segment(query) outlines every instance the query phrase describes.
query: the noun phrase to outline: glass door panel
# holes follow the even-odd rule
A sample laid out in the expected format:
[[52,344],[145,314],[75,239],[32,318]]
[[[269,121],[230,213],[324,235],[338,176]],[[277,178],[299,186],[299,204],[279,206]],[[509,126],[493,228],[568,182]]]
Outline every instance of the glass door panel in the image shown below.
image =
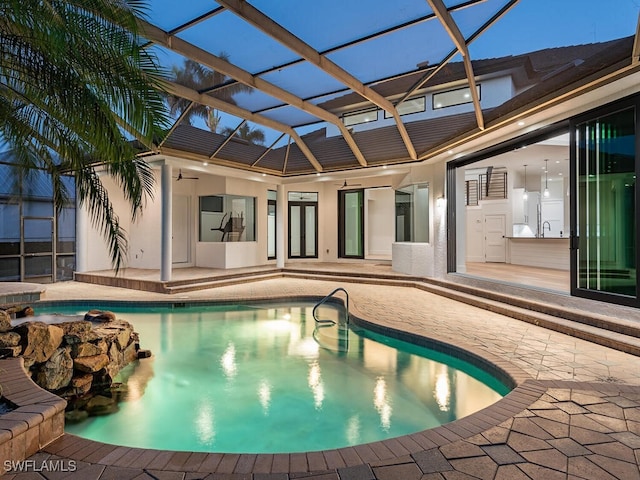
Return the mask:
[[24,281],[28,281],[42,283],[48,283],[53,281],[53,218],[41,218],[23,217],[22,227],[24,232],[22,236],[24,259],[24,266],[23,277]]
[[317,237],[316,232],[316,205],[307,205],[304,207],[305,213],[305,231],[304,240],[305,248],[304,257],[317,257],[316,246],[316,241]]
[[576,125],[577,156],[577,225],[575,229],[578,238],[574,239],[576,272],[575,293],[623,296],[637,298],[636,273],[636,250],[635,145],[635,109],[631,108]]
[[364,258],[364,190],[359,190],[355,191],[338,191],[339,219],[339,256],[343,258]]
[[301,257],[301,240],[302,236],[301,221],[301,205],[290,205],[289,220],[289,231],[290,235],[289,244],[289,257]]
[[267,249],[268,259],[272,259],[276,258],[276,200],[268,200],[268,207],[267,230]]

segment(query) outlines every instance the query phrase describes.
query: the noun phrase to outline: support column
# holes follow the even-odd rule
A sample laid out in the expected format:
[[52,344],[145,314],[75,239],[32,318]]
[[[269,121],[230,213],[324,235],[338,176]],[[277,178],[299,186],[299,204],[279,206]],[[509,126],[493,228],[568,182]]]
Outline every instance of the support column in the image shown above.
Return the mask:
[[88,237],[90,234],[91,224],[87,210],[83,207],[81,207],[79,198],[76,197],[75,213],[76,219],[76,224],[75,267],[75,272],[83,273],[88,271],[88,247],[89,241]]
[[172,165],[164,163],[162,167],[161,174],[161,262],[160,281],[170,281],[172,273]]
[[281,184],[277,186],[276,197],[276,236],[277,240],[276,251],[276,264],[277,268],[284,268],[285,264],[285,243],[288,239],[286,233],[285,224],[286,200],[284,186]]

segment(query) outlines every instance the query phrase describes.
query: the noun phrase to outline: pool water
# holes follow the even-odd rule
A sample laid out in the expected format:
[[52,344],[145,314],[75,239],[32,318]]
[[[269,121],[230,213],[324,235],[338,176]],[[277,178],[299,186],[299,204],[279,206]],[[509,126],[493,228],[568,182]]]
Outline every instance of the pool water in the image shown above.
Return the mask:
[[[309,304],[267,305],[261,306],[203,306],[174,309],[129,308],[125,311],[103,305],[133,324],[140,337],[141,347],[152,351],[153,357],[139,361],[122,371],[120,380],[128,384],[128,396],[116,414],[90,418],[82,423],[67,425],[66,431],[89,439],[126,446],[174,450],[239,453],[269,453],[310,451],[343,447],[412,433],[446,423],[479,410],[499,400],[509,390],[494,378],[470,365],[427,349],[359,329],[346,329],[342,326],[317,330]],[[322,306],[321,317],[340,316],[335,307]],[[85,312],[86,308],[48,309],[60,313]]]

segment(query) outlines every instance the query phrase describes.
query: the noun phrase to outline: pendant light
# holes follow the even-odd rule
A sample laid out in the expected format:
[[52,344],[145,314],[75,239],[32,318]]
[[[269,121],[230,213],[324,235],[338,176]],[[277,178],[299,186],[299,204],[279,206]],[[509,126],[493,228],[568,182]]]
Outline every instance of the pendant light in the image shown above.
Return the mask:
[[549,197],[550,195],[550,193],[548,187],[548,159],[545,159],[545,188],[543,194],[544,197]]
[[524,168],[524,187],[523,200],[527,200],[528,199],[527,184],[527,166],[525,163]]

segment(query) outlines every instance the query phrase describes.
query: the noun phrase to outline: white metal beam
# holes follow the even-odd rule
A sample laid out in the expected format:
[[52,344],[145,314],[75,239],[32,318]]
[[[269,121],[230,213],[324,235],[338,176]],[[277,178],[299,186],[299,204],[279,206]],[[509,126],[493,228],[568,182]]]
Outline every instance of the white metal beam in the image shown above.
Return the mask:
[[448,10],[441,0],[426,0],[453,41],[456,47],[463,57],[464,66],[469,85],[478,127],[482,130],[485,128],[480,101],[477,90],[477,86],[475,81],[475,77],[466,42],[463,36]]
[[168,93],[193,101],[199,104],[217,109],[236,116],[290,135],[294,138],[299,147],[316,171],[322,172],[323,168],[313,154],[293,128],[289,126],[234,105],[206,94],[202,94],[190,88],[173,82],[165,81],[164,85]]
[[396,121],[396,125],[411,158],[416,160],[417,154],[406,129],[394,105],[384,97],[365,85],[345,70],[320,53],[247,2],[242,0],[219,0],[218,3],[248,22],[328,74],[393,116]]
[[367,161],[350,133],[339,117],[326,110],[258,77],[219,57],[190,43],[169,34],[163,30],[139,18],[139,23],[144,36],[152,42],[170,49],[183,56],[197,62],[253,88],[257,89],[286,103],[321,119],[337,126],[360,165],[367,166]]
[[632,61],[635,63],[640,62],[640,14],[639,12],[638,22],[636,27],[636,31],[634,39],[632,58]]

